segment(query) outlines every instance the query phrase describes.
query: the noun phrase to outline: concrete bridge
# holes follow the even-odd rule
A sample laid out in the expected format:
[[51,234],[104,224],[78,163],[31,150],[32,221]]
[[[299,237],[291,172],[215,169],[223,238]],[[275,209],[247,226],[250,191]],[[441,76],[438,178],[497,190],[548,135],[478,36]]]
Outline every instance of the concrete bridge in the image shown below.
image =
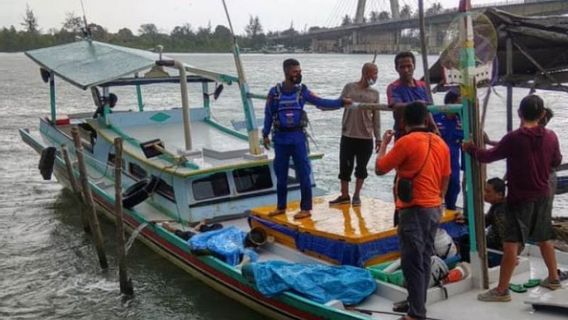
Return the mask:
[[[303,34],[292,36],[278,36],[271,39],[272,41],[290,46],[298,46],[298,44],[308,44],[313,52],[371,53],[375,52],[382,53],[390,53],[418,48],[419,35],[418,31],[419,25],[419,19],[415,17],[405,19],[398,17],[398,0],[390,0],[391,6],[391,12],[395,12],[392,19],[378,22],[364,23],[363,14],[366,0],[359,0],[354,20],[355,24],[339,27],[322,29]],[[568,13],[568,0],[510,0],[479,6],[474,6],[473,11],[481,11],[490,7],[506,11],[518,15],[529,16],[559,15]],[[449,9],[440,14],[425,17],[428,51],[432,53],[438,53],[443,50],[445,33],[456,16],[457,9]]]

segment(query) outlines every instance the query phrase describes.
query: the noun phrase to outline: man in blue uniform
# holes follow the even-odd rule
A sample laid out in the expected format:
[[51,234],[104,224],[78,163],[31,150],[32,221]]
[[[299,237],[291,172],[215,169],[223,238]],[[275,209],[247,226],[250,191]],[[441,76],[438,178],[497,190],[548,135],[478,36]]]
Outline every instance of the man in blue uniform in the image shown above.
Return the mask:
[[[460,168],[461,146],[464,136],[462,128],[461,120],[457,114],[453,113],[445,113],[441,112],[433,115],[437,127],[440,132],[441,136],[448,146],[450,150],[451,174],[448,189],[445,195],[445,204],[447,209],[456,210],[456,204],[458,195],[460,191]],[[446,93],[444,100],[444,104],[456,104],[460,103],[461,99],[458,89],[451,89]]]
[[272,136],[275,152],[274,167],[277,180],[277,209],[269,214],[273,216],[285,213],[287,201],[287,185],[290,157],[292,157],[300,183],[301,196],[300,211],[293,218],[300,219],[310,217],[312,208],[311,169],[308,154],[307,142],[305,129],[308,123],[307,115],[303,108],[306,101],[323,109],[337,109],[351,104],[351,100],[347,98],[331,100],[319,98],[302,83],[302,76],[299,62],[294,59],[288,59],[283,62],[285,81],[271,88],[268,94],[265,110],[265,115],[263,132],[263,144],[268,150],[270,142],[269,134],[272,130]]

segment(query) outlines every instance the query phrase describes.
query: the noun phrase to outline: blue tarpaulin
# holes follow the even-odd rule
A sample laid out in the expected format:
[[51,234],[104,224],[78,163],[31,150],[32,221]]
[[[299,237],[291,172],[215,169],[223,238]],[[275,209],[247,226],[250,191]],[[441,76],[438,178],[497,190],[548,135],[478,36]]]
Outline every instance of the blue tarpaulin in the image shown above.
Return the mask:
[[320,264],[303,264],[278,261],[269,261],[265,262],[245,264],[242,269],[243,276],[250,282],[255,284],[256,288],[264,295],[271,297],[279,294],[287,290],[291,290],[311,300],[321,303],[325,303],[332,300],[338,300],[347,305],[358,304],[376,290],[376,284],[369,271],[361,268],[349,266],[332,266]]
[[256,261],[256,255],[252,250],[244,248],[244,240],[246,236],[245,232],[233,226],[231,227],[202,233],[198,233],[187,241],[192,251],[201,252],[208,252],[221,259],[232,266],[239,264],[244,254],[249,255],[252,261]]

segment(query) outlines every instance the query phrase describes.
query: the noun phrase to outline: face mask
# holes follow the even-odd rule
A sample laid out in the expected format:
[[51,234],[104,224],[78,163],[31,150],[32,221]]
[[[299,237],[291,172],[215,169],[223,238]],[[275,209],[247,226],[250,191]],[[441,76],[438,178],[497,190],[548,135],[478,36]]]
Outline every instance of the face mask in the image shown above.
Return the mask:
[[368,85],[371,86],[375,85],[376,84],[376,80],[375,80],[371,78],[367,80]]
[[296,85],[301,83],[302,81],[302,76],[301,74],[295,77],[291,77],[287,78],[293,83],[296,84]]

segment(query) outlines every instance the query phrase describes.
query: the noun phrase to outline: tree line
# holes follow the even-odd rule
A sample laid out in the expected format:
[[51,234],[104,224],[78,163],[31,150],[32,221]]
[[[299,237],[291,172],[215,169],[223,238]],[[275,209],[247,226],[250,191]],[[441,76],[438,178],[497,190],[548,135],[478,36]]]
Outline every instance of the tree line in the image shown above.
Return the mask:
[[[121,28],[115,33],[110,32],[101,25],[94,23],[89,23],[88,28],[94,40],[125,46],[143,49],[153,48],[158,45],[163,45],[166,52],[227,52],[231,50],[233,40],[230,30],[222,25],[218,25],[214,28],[209,24],[205,27],[199,27],[195,29],[188,23],[174,27],[170,33],[161,32],[154,23],[141,24],[136,34],[128,28]],[[17,30],[13,25],[8,28],[4,26],[0,31],[0,52],[17,52],[72,42],[86,33],[85,20],[73,13],[67,13],[61,28],[52,28],[45,32],[40,29],[38,19],[31,8],[27,6],[21,24],[22,30]],[[237,35],[237,40],[241,48],[258,51],[270,45],[270,38],[277,35],[288,37],[287,45],[299,48],[308,49],[310,44],[308,40],[304,39],[299,40],[294,37],[303,33],[326,29],[316,26],[300,31],[296,30],[292,22],[289,28],[283,31],[275,32],[269,31],[265,33],[258,16],[250,16],[244,35]],[[379,12],[373,11],[365,18],[365,22],[377,22],[391,19],[389,12],[385,11]],[[425,15],[434,15],[444,12],[440,2],[435,2],[430,8],[426,10]],[[406,4],[401,8],[400,19],[410,18],[417,14]],[[352,18],[347,15],[342,18],[342,26],[353,24]]]
[[[153,48],[158,45],[163,45],[166,52],[228,52],[232,49],[233,38],[229,29],[222,25],[217,25],[214,29],[210,24],[205,27],[199,27],[195,30],[189,23],[174,27],[170,33],[161,32],[154,23],[141,24],[136,34],[128,28],[121,28],[115,33],[110,32],[101,25],[94,23],[88,23],[88,29],[94,40],[125,46],[143,49]],[[21,30],[17,30],[15,26],[3,27],[0,31],[0,52],[17,52],[72,42],[78,38],[86,35],[85,20],[73,13],[67,13],[60,29],[54,28],[50,29],[46,32],[41,31],[38,20],[32,9],[28,6],[21,22]],[[267,44],[267,37],[274,34],[270,32],[265,33],[258,17],[251,16],[245,30],[245,35],[236,37],[240,47],[249,48],[259,50]]]

